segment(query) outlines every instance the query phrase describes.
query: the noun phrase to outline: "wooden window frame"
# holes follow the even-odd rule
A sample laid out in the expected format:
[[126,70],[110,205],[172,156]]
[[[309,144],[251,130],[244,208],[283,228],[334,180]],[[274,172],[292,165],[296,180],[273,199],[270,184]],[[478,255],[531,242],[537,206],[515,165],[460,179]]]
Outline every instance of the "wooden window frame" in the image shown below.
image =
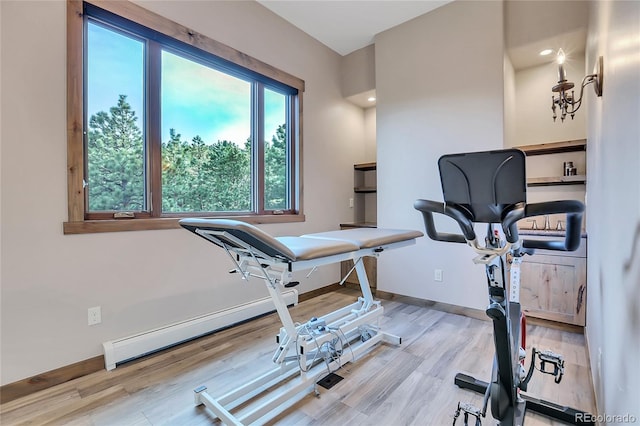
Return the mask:
[[[301,222],[305,220],[302,208],[302,98],[304,90],[304,81],[168,19],[127,1],[77,0],[67,0],[67,135],[68,221],[63,224],[63,233],[69,234],[147,230],[179,228],[178,221],[183,216],[207,216],[206,213],[167,214],[149,218],[148,214],[131,219],[113,219],[113,215],[87,214],[84,182],[85,170],[85,159],[84,136],[87,131],[84,127],[84,72],[83,68],[84,30],[84,2],[93,5],[162,34],[211,54],[270,79],[296,89],[299,93],[291,98],[288,113],[297,116],[293,126],[288,130],[292,152],[290,158],[295,159],[294,164],[291,168],[289,194],[292,209],[283,213],[261,210],[254,214],[220,215],[215,217],[227,217],[252,223],[268,223]],[[157,211],[161,200],[153,199],[153,210]],[[151,155],[158,156],[160,150],[156,149]],[[156,175],[151,179],[160,179]]]

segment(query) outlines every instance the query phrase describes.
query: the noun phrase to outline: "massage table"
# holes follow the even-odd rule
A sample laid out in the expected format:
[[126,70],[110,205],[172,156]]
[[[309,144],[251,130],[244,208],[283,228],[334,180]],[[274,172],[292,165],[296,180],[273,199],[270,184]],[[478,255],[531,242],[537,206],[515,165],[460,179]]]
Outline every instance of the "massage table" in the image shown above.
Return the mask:
[[[359,228],[310,234],[296,237],[273,237],[253,225],[236,220],[220,219],[187,218],[179,221],[181,226],[224,250],[235,267],[230,272],[239,274],[243,280],[257,278],[264,281],[283,325],[275,339],[278,346],[272,358],[276,368],[217,398],[213,398],[204,386],[195,389],[195,405],[203,404],[227,425],[262,423],[299,399],[304,391],[312,389],[319,395],[316,384],[329,388],[342,378],[333,373],[348,362],[354,361],[373,346],[382,341],[396,345],[401,343],[401,338],[382,331],[378,323],[384,311],[379,301],[373,299],[363,262],[365,256],[377,257],[385,251],[411,245],[423,235],[420,231],[395,229]],[[362,294],[356,302],[323,316],[313,317],[303,324],[294,323],[282,294],[284,290],[297,286],[299,282],[293,280],[293,272],[311,270],[310,275],[317,267],[350,260],[355,264],[347,276],[355,269],[360,283]]]

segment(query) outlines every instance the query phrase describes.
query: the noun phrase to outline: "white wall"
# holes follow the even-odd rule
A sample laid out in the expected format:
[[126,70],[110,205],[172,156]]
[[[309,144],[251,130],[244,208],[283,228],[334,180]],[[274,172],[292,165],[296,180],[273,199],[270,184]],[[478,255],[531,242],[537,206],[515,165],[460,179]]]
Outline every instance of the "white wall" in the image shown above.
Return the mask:
[[509,57],[505,51],[504,58],[504,146],[509,147],[518,145],[516,137],[516,89],[515,70]]
[[364,110],[364,158],[363,162],[372,162],[376,161],[377,155],[377,141],[376,118],[377,111],[375,106]]
[[[413,207],[413,202],[419,198],[442,200],[437,161],[442,154],[503,148],[503,69],[504,65],[503,28],[503,6],[501,2],[453,2],[420,17],[376,35],[377,144],[378,148],[378,224],[382,227],[424,229],[421,216]],[[389,292],[476,308],[484,308],[487,300],[483,268],[474,266],[471,260],[475,255],[466,245],[434,242],[425,237],[420,239],[415,247],[390,252],[378,260],[378,288]],[[440,284],[433,281],[434,268],[444,269],[444,281]],[[438,222],[437,226],[448,226],[449,222]]]
[[[62,1],[21,2],[1,1],[2,100],[1,215],[1,283],[2,385],[102,354],[100,343],[209,312],[267,295],[260,280],[245,283],[226,273],[230,266],[224,253],[183,230],[169,230],[76,235],[62,235],[62,223],[67,220],[66,167],[66,4]],[[292,235],[332,229],[352,218],[347,199],[352,198],[353,164],[362,156],[364,136],[362,110],[342,99],[340,84],[340,56],[255,2],[143,1],[141,5],[285,71],[304,79],[304,205],[307,222],[264,226],[265,231],[278,235]],[[304,292],[339,280],[339,266],[322,268],[308,280],[301,277],[300,291]],[[102,325],[87,327],[87,308],[102,306]]]
[[[2,134],[1,129],[3,128],[2,115],[2,102],[0,102],[0,166],[2,163]],[[0,308],[2,305],[2,290],[1,292],[2,284],[2,247],[3,245],[0,243]],[[0,192],[0,242],[3,240],[2,234],[2,198]],[[2,56],[0,51],[0,94],[3,94],[2,87]],[[2,170],[0,167],[0,189],[4,187],[2,187],[3,175]],[[0,316],[0,344],[1,342],[2,333],[1,320],[1,314]],[[0,2],[0,24],[2,21],[2,5]],[[0,27],[0,48],[2,45],[2,30]],[[0,349],[0,366],[2,365],[2,352]],[[0,368],[0,384],[1,380],[2,373]]]
[[640,22],[640,2],[591,2],[586,62],[591,67],[599,55],[604,57],[604,88],[602,98],[596,98],[593,93],[587,94],[588,130],[588,165],[590,176],[587,186],[588,198],[587,210],[589,217],[587,225],[589,235],[587,324],[586,333],[589,345],[591,366],[599,414],[620,415],[629,414],[640,420],[637,385],[640,381],[638,365],[640,354]]
[[345,98],[373,90],[375,90],[375,48],[373,43],[342,57],[342,93]]
[[565,35],[582,29],[588,20],[588,1],[562,0],[506,0],[505,5],[505,36],[508,49],[515,48],[536,43],[561,34]]

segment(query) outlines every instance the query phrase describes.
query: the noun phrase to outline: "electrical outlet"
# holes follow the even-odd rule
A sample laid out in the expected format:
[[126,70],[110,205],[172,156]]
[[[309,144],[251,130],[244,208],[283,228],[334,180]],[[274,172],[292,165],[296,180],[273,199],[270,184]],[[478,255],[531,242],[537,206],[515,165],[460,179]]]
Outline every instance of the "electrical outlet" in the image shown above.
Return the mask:
[[440,269],[435,269],[434,272],[434,281],[441,282],[443,281],[443,271]]
[[352,208],[354,207],[354,200],[353,198],[349,198],[349,207]]
[[96,325],[101,323],[101,308],[102,307],[98,306],[97,307],[93,307],[88,309],[88,324],[89,326]]

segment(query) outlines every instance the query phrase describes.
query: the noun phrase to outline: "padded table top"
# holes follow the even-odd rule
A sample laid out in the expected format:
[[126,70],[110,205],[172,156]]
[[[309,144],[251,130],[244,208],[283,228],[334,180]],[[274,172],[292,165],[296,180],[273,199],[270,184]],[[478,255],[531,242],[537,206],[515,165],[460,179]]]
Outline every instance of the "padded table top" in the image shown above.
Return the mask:
[[303,235],[303,237],[321,239],[332,239],[351,242],[361,248],[372,248],[417,238],[424,235],[422,232],[414,230],[375,228],[356,228],[352,229],[332,231]]
[[[423,235],[421,231],[374,228],[363,228],[324,232],[298,236],[273,237],[255,226],[241,221],[221,219],[186,218],[179,221],[180,225],[186,229],[197,234],[218,245],[234,248],[252,247],[270,257],[276,257],[292,261],[317,259],[334,255],[372,248],[417,238]],[[209,239],[197,231],[205,231]]]
[[301,237],[276,237],[275,239],[287,247],[294,255],[296,260],[309,260],[360,250],[359,246],[349,241],[345,241],[334,239],[330,239],[308,238],[303,236]]

